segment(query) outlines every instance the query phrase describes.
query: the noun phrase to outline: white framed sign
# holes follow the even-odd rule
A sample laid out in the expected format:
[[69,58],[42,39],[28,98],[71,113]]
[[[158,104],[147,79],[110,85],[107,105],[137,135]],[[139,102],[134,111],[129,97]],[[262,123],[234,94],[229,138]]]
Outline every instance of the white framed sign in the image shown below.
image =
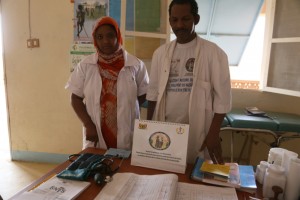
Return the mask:
[[155,121],[147,120],[140,120],[136,119],[135,122],[133,141],[131,164],[133,165],[156,169],[173,172],[180,173],[185,173],[186,168],[189,128],[189,124],[183,124],[164,122]]

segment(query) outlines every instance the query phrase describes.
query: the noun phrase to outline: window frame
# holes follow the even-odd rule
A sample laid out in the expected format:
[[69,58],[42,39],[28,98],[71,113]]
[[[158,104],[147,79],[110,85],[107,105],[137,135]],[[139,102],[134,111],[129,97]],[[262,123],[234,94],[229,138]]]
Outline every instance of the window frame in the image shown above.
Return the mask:
[[[165,33],[155,33],[145,32],[131,31],[127,31],[126,28],[126,10],[127,0],[121,0],[121,15],[120,26],[120,30],[122,34],[122,37],[125,38],[126,36],[141,37],[158,38],[166,40],[166,42],[169,42],[170,40],[170,27],[168,23],[165,26]],[[168,21],[168,7],[166,7],[166,10],[161,12],[166,12],[167,18],[167,23]],[[171,1],[172,0],[167,0],[166,5],[169,5]]]
[[263,56],[261,78],[260,90],[268,92],[270,92],[287,95],[300,97],[300,91],[296,91],[292,90],[284,89],[273,87],[267,85],[268,81],[270,67],[270,63],[271,51],[272,44],[287,43],[299,43],[300,41],[300,35],[299,37],[277,38],[273,38],[273,32],[275,20],[275,16],[276,2],[278,0],[266,0],[266,25],[265,30],[264,45]]

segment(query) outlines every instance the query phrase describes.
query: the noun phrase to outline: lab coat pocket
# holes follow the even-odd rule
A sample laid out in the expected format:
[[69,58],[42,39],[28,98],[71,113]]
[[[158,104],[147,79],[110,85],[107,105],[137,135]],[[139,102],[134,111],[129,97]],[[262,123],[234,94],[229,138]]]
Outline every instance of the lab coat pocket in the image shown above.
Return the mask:
[[198,105],[201,110],[212,110],[212,105],[211,84],[208,82],[198,80],[194,89],[195,97],[196,97],[196,101]]

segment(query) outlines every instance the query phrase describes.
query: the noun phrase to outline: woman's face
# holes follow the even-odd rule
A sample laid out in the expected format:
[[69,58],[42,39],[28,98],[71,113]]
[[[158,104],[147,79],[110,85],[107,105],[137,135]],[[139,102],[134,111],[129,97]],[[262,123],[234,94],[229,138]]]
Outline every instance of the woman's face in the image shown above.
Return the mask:
[[115,30],[112,26],[108,25],[102,25],[96,30],[95,34],[95,38],[98,49],[101,53],[106,54],[108,55],[113,53],[117,50],[119,46],[117,38],[117,34]]

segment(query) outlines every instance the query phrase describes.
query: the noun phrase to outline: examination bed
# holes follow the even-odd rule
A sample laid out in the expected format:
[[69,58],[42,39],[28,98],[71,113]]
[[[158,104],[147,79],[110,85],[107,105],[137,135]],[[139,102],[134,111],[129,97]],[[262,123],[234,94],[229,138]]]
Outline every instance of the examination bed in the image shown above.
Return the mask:
[[[280,144],[285,141],[297,138],[300,138],[300,115],[283,113],[277,112],[271,112],[265,111],[267,116],[258,116],[248,115],[243,108],[232,108],[231,112],[227,113],[224,119],[222,126],[220,135],[227,130],[227,132],[231,133],[231,146],[230,153],[231,161],[233,161],[233,153],[234,149],[233,133],[242,133],[246,134],[246,140],[244,141],[245,145],[249,140],[252,142],[253,137],[259,136],[261,134],[266,134],[272,138],[272,142],[268,144],[270,148],[275,147],[280,147]],[[239,162],[243,153],[245,149],[242,148],[239,156],[236,162]]]

